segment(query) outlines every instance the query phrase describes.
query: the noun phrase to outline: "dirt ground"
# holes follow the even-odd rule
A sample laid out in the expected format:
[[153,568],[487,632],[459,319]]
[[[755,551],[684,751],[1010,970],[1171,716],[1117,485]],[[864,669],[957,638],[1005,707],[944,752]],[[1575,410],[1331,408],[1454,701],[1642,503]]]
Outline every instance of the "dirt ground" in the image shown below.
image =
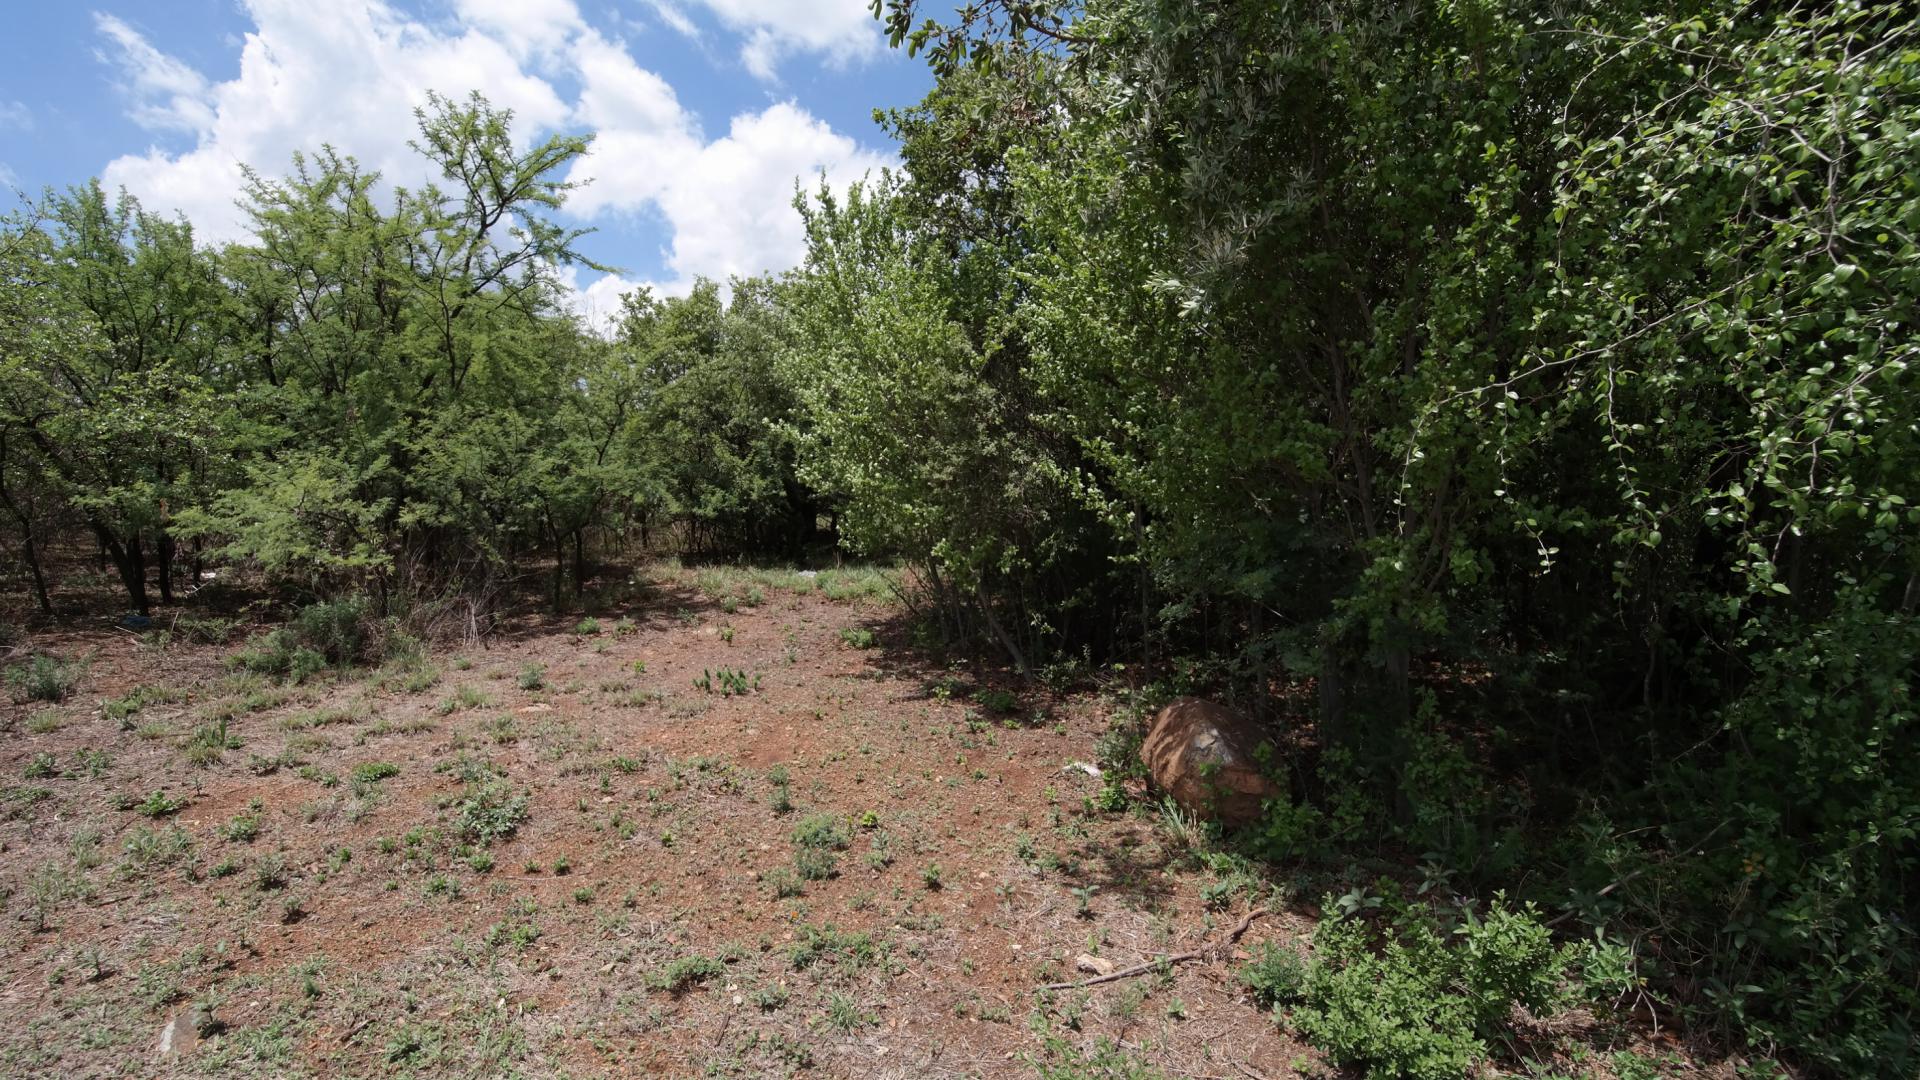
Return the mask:
[[[714,1076],[1005,1077],[1071,1067],[1064,1075],[1268,1078],[1333,1074],[1262,1012],[1234,976],[1233,950],[1157,973],[1064,992],[1038,989],[1215,942],[1262,898],[1208,873],[1176,819],[1092,810],[1099,782],[1086,770],[1115,705],[1107,695],[998,694],[990,676],[930,665],[878,575],[685,570],[665,564],[594,618],[519,616],[481,646],[284,685],[227,666],[239,645],[159,644],[98,618],[68,618],[33,637],[34,648],[91,658],[76,693],[58,705],[4,704],[0,766],[0,1073],[9,1076]],[[1306,933],[1306,916],[1283,910],[1251,924],[1237,950]]]

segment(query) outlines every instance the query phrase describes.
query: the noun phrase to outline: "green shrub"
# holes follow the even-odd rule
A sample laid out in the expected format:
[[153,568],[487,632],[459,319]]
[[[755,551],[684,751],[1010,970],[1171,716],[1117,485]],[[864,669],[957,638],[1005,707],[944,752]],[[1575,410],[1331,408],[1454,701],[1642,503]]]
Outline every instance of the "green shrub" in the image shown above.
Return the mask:
[[[1501,1034],[1515,1004],[1543,1017],[1553,1015],[1565,1001],[1570,954],[1554,947],[1532,907],[1515,910],[1498,898],[1483,917],[1468,913],[1450,932],[1428,911],[1389,899],[1380,922],[1338,912],[1331,898],[1325,906],[1330,914],[1315,931],[1313,955],[1297,991],[1300,1002],[1291,1019],[1301,1034],[1336,1062],[1363,1067],[1370,1080],[1465,1080],[1486,1059],[1488,1042]],[[1284,963],[1269,959],[1261,975],[1278,974],[1275,991],[1285,989]]]
[[691,956],[678,959],[649,975],[648,984],[654,989],[679,994],[697,984],[719,976],[724,972],[724,967],[719,960],[704,956]]
[[839,638],[842,643],[857,649],[868,649],[874,647],[877,643],[877,637],[872,630],[861,627],[850,627],[839,630]]
[[850,841],[847,827],[834,815],[822,813],[808,814],[796,826],[793,833],[793,840],[800,848],[822,850],[844,849]]
[[462,837],[472,842],[486,844],[511,836],[529,817],[529,800],[525,794],[517,791],[501,779],[470,783],[456,805],[454,828]]
[[17,701],[36,701],[57,703],[67,699],[84,676],[86,668],[84,662],[63,660],[45,654],[34,656],[24,664],[8,667],[4,680]]
[[1253,957],[1238,973],[1241,982],[1246,985],[1256,1001],[1263,1006],[1272,1008],[1294,1004],[1303,996],[1307,975],[1307,964],[1298,953],[1284,946],[1266,942],[1254,953]]

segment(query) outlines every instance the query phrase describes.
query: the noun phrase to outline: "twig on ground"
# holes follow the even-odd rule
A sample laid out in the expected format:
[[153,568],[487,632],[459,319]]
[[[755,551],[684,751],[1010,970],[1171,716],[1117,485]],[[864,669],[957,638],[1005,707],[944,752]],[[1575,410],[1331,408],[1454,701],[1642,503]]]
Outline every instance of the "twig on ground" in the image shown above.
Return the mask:
[[1043,988],[1049,990],[1078,989],[1138,976],[1211,955],[1236,942],[1256,919],[1271,913],[1265,908],[1258,908],[1249,912],[1235,928],[1222,938],[1211,944],[1189,952],[1168,956],[1103,975],[1080,981],[1049,984]]

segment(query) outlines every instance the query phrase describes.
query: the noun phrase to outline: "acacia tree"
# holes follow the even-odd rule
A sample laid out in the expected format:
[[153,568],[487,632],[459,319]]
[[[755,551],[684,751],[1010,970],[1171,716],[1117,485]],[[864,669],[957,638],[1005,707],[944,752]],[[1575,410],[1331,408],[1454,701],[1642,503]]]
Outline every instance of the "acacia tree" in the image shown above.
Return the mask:
[[576,385],[582,357],[573,323],[561,315],[557,268],[582,259],[574,247],[581,234],[551,221],[570,185],[558,178],[588,146],[584,137],[555,135],[523,151],[512,143],[510,116],[476,95],[462,104],[435,97],[420,112],[418,150],[439,168],[442,184],[394,191],[390,208],[379,205],[379,178],[331,150],[297,161],[288,180],[252,179],[248,193],[256,240],[227,251],[240,339],[235,351],[264,414],[275,428],[274,450],[247,461],[248,477],[188,523],[196,534],[221,537],[223,554],[304,576],[319,590],[364,585],[382,591],[480,583],[547,528],[533,461],[550,462],[559,411]]

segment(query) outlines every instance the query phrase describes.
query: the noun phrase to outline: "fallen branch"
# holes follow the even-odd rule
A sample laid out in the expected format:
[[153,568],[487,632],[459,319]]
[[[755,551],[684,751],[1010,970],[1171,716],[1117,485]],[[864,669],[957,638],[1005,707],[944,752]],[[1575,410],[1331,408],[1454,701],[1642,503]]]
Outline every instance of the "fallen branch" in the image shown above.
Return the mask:
[[1138,976],[1211,955],[1236,942],[1256,919],[1270,913],[1266,908],[1258,908],[1249,912],[1237,926],[1221,939],[1205,947],[1184,953],[1168,956],[1103,975],[1076,982],[1047,984],[1043,989],[1051,991],[1058,990],[1078,989]]

